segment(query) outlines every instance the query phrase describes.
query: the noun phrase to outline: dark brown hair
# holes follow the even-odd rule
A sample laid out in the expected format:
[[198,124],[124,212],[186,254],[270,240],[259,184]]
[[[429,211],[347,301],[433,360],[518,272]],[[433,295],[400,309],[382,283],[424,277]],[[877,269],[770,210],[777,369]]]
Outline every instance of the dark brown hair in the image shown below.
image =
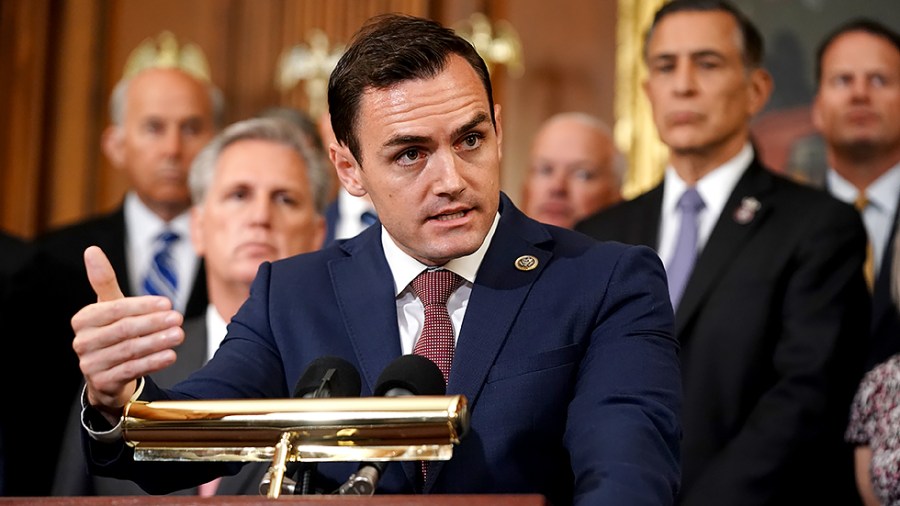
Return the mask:
[[333,131],[338,142],[347,146],[358,162],[362,162],[356,127],[362,94],[369,88],[383,89],[403,81],[418,79],[433,78],[443,70],[451,53],[459,55],[470,64],[483,83],[489,104],[492,123],[495,121],[491,83],[487,67],[473,45],[452,31],[431,20],[400,14],[385,14],[370,19],[355,35],[349,47],[340,59],[330,77],[328,87],[328,101]]

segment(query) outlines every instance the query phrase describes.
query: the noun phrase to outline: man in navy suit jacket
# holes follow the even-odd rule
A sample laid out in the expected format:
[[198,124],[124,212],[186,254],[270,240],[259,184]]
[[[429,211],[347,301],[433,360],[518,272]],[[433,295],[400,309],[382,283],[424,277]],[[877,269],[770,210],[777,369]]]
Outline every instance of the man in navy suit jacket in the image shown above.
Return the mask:
[[[161,298],[149,297],[122,298],[99,249],[86,250],[87,271],[100,299],[74,316],[75,348],[86,378],[84,421],[86,450],[94,471],[133,479],[153,493],[201,483],[226,470],[227,464],[135,462],[118,429],[123,408],[142,380],[140,399],[235,398],[286,398],[309,362],[329,354],[352,362],[362,375],[362,395],[370,395],[381,371],[399,355],[410,353],[421,332],[423,308],[408,283],[426,268],[450,269],[464,280],[447,302],[456,345],[446,392],[465,395],[470,406],[470,428],[449,461],[432,463],[423,484],[417,461],[390,464],[379,484],[379,493],[537,493],[557,504],[672,505],[679,483],[680,375],[663,267],[650,248],[598,242],[583,235],[526,218],[499,189],[502,129],[499,106],[493,104],[488,69],[471,44],[433,21],[401,15],[384,15],[364,26],[336,67],[329,84],[329,102],[336,139],[329,152],[344,187],[353,195],[370,195],[381,221],[353,238],[319,251],[261,265],[247,302],[233,318],[226,338],[208,365],[168,391],[141,377],[173,363],[173,347],[181,341],[180,316]],[[322,463],[317,487],[333,490],[357,469],[354,463]]]

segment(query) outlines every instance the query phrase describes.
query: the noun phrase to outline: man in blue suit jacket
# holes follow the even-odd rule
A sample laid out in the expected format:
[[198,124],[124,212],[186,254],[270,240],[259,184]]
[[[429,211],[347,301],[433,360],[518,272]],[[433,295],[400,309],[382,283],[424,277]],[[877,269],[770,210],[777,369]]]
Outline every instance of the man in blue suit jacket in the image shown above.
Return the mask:
[[[541,493],[554,504],[672,505],[678,487],[681,386],[672,316],[662,264],[650,248],[598,242],[575,232],[541,224],[524,216],[499,189],[502,130],[499,106],[494,105],[487,68],[470,43],[430,20],[388,14],[371,20],[358,34],[330,77],[329,102],[336,139],[329,152],[344,187],[355,196],[370,195],[381,221],[359,235],[323,250],[261,265],[248,300],[232,320],[227,337],[208,365],[169,391],[142,377],[172,363],[183,334],[179,317],[163,299],[151,297],[122,298],[99,249],[86,250],[87,271],[100,299],[74,316],[75,345],[86,380],[84,419],[86,450],[94,471],[134,479],[151,493],[198,484],[228,470],[225,464],[135,462],[117,430],[123,408],[142,380],[140,399],[235,398],[286,398],[310,361],[332,354],[352,362],[362,374],[362,395],[370,395],[381,371],[399,355],[411,352],[422,329],[423,307],[408,283],[424,269],[449,269],[464,280],[447,301],[456,346],[446,392],[466,395],[470,409],[470,428],[449,461],[432,464],[422,484],[417,461],[389,465],[379,484],[380,493]],[[319,489],[334,489],[357,468],[353,463],[319,464]]]

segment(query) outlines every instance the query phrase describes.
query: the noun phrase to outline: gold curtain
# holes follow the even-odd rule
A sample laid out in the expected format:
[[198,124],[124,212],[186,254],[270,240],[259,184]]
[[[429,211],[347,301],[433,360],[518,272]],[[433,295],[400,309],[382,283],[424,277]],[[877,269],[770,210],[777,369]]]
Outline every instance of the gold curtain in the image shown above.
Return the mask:
[[659,182],[668,156],[667,148],[659,141],[653,121],[649,103],[642,89],[642,83],[646,77],[646,69],[642,55],[644,34],[649,25],[656,10],[664,4],[666,0],[619,0],[618,7],[616,62],[616,88],[614,104],[615,124],[614,133],[617,146],[627,156],[629,169],[623,186],[625,198],[631,198],[649,189]]

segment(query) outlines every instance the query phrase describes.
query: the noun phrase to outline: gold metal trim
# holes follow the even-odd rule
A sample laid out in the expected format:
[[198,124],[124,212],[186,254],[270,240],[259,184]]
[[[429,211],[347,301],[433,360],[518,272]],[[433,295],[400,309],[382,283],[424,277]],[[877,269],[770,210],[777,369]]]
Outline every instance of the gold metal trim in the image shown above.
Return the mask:
[[617,146],[627,156],[629,169],[623,185],[623,195],[627,198],[632,198],[650,189],[660,181],[668,155],[668,150],[658,137],[649,103],[642,89],[642,84],[646,77],[646,68],[643,62],[643,38],[655,12],[666,0],[619,0],[618,8],[616,63],[616,91],[614,99],[615,129],[614,135]]
[[123,430],[126,443],[135,448],[135,460],[269,461],[276,455],[278,442],[287,437],[290,443],[286,461],[448,460],[452,455],[452,446],[458,443],[468,429],[469,419],[466,398],[461,395],[449,396],[427,396],[324,399],[221,400],[131,402],[126,407]]

